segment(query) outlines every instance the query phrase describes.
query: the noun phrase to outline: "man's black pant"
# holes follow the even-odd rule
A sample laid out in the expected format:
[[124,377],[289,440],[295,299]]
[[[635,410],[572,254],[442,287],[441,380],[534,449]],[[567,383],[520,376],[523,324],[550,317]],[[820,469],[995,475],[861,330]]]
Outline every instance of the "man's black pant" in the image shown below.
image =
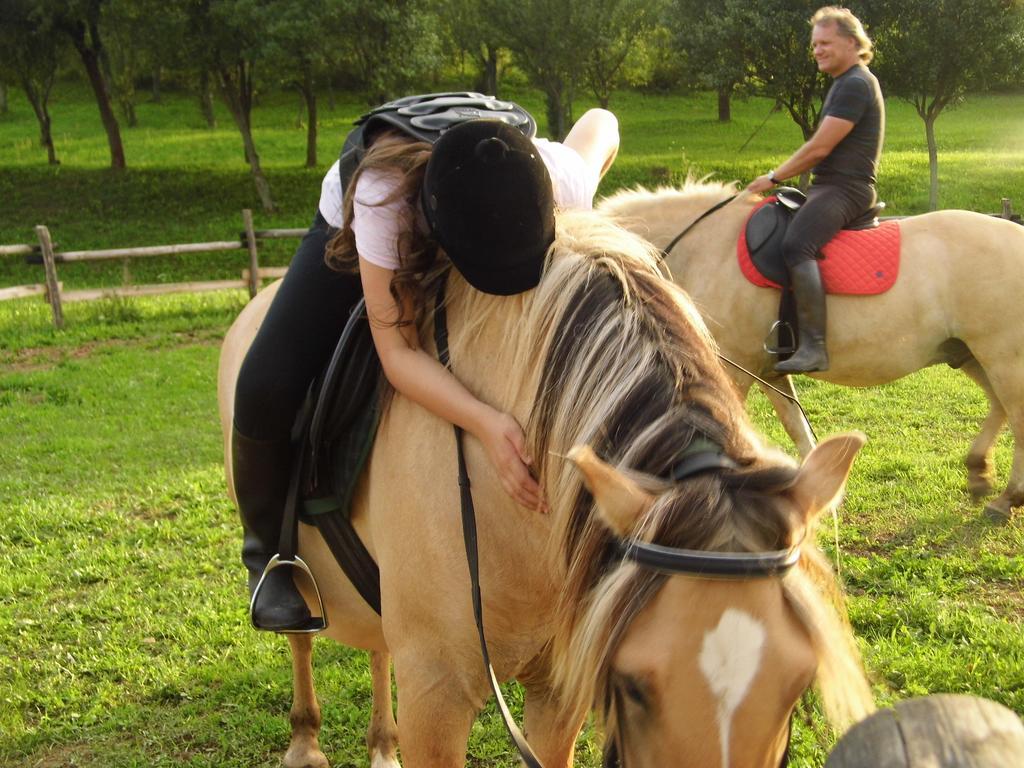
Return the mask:
[[783,257],[788,268],[807,260],[816,258],[817,254],[841,229],[862,215],[876,203],[875,187],[864,182],[838,184],[816,179],[807,192],[807,200],[790,223],[782,244]]
[[359,274],[343,274],[330,269],[324,262],[325,248],[334,232],[318,212],[309,230],[301,242],[240,370],[235,393],[235,427],[247,437],[259,440],[287,439],[312,380],[322,372],[353,308],[363,294]]

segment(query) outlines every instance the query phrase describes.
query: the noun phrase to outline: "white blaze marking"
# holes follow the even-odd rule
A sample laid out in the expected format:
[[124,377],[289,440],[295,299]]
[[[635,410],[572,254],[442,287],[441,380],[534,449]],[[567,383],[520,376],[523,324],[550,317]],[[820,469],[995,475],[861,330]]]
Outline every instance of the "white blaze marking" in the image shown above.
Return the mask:
[[743,700],[760,665],[765,633],[762,624],[744,612],[730,608],[724,612],[717,627],[706,633],[699,658],[699,666],[713,694],[718,699],[717,708],[722,761],[721,768],[728,768],[732,717],[735,711]]

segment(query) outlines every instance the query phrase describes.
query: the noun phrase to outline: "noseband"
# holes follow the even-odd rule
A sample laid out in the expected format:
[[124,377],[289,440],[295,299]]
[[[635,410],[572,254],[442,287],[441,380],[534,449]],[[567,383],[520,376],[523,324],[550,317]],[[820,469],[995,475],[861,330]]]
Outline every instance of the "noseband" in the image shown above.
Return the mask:
[[[782,575],[798,561],[800,554],[799,544],[787,550],[761,553],[731,552],[708,552],[659,546],[630,538],[617,540],[621,559],[636,562],[639,566],[670,574],[714,576],[728,578],[747,578]],[[511,716],[490,662],[483,624],[482,599],[479,578],[479,560],[475,512],[463,448],[462,429],[455,425],[464,542],[470,575],[473,608],[486,673],[507,731],[527,768],[544,768]],[[712,441],[702,436],[694,439],[668,474],[668,481],[678,483],[707,471],[737,468],[737,464]],[[435,341],[439,361],[451,372],[444,298],[444,282],[439,287],[435,305]],[[619,730],[605,752],[604,768],[622,768],[618,749],[622,738],[620,722]],[[788,765],[788,745],[780,768]]]

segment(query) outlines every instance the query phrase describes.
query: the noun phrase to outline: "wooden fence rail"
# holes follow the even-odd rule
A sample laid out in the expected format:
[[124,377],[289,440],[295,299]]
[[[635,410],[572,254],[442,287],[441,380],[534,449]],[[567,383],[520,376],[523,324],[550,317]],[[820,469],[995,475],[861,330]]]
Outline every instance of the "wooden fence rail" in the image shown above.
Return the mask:
[[[242,211],[243,230],[235,240],[92,250],[61,251],[54,246],[49,230],[44,224],[35,227],[38,245],[24,244],[0,245],[0,255],[25,255],[28,261],[43,264],[45,272],[45,284],[17,286],[0,289],[0,301],[37,295],[43,296],[50,302],[55,327],[64,328],[63,303],[110,297],[144,296],[188,292],[199,292],[238,288],[248,289],[250,297],[255,296],[263,279],[282,277],[287,267],[259,267],[258,244],[260,240],[300,238],[306,234],[307,229],[275,229],[255,230],[250,209]],[[57,276],[57,265],[77,262],[111,260],[127,260],[133,258],[228,251],[245,249],[249,258],[239,280],[226,280],[117,286],[110,288],[65,291]]]

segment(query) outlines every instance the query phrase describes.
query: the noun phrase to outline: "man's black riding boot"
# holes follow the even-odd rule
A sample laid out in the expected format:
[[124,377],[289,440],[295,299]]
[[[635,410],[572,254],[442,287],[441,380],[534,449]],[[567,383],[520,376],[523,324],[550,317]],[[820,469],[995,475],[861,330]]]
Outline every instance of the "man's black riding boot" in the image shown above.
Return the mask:
[[[242,552],[242,560],[249,573],[248,581],[249,593],[253,593],[270,558],[277,553],[289,483],[292,450],[289,440],[266,441],[249,438],[232,428],[232,458],[234,486],[244,532]],[[253,624],[259,629],[281,631],[302,629],[310,620],[310,610],[293,582],[293,568],[279,566],[268,573],[252,611]]]
[[815,260],[806,260],[789,269],[789,273],[797,307],[797,316],[799,324],[799,345],[797,350],[790,358],[775,365],[773,370],[784,373],[796,373],[828,370],[829,364],[825,341],[826,321],[826,298],[819,267]]

